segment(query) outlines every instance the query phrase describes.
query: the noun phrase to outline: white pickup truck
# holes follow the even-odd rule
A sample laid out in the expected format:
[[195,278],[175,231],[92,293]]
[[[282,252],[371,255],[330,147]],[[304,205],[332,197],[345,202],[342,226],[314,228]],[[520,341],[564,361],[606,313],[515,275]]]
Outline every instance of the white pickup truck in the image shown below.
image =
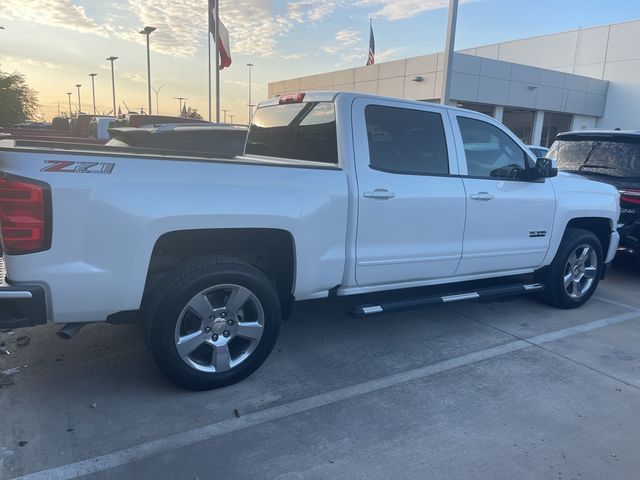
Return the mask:
[[[6,266],[6,282],[0,289],[0,329],[51,323],[67,324],[60,333],[69,337],[86,322],[122,323],[138,319],[157,364],[172,380],[190,389],[222,387],[243,379],[260,366],[275,344],[280,322],[296,301],[451,283],[449,294],[358,306],[354,313],[364,315],[412,306],[536,290],[542,299],[561,308],[579,307],[590,298],[618,246],[619,194],[614,187],[557,171],[551,159],[536,159],[510,131],[489,117],[469,111],[432,104],[350,93],[310,92],[270,99],[258,106],[242,157],[216,158],[90,146],[74,147],[4,140],[0,152],[0,222]],[[488,287],[469,289],[467,281],[494,279]]]

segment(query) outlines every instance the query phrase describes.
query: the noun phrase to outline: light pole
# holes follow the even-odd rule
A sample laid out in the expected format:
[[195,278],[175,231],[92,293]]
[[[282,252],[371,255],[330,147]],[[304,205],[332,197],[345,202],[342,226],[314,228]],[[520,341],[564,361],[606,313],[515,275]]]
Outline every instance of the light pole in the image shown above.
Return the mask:
[[225,109],[221,109],[221,110],[224,114],[224,122],[226,125],[227,121],[227,112],[230,110]]
[[147,63],[148,85],[148,107],[149,105],[148,112],[150,116],[152,113],[152,107],[151,86],[150,63],[150,34],[156,30],[156,27],[145,26],[145,28],[138,33],[142,34],[146,36],[147,56]]
[[441,99],[441,104],[446,105],[449,103],[451,76],[451,72],[454,54],[454,48],[457,18],[458,4],[458,0],[450,0],[448,18],[448,22],[446,44],[444,61],[445,65],[443,76],[443,83]]
[[96,73],[92,73],[88,75],[91,77],[92,84],[92,88],[93,106],[93,111],[94,115],[96,115],[96,111],[95,94],[95,87],[94,80],[97,75]]
[[120,57],[111,56],[106,59],[106,60],[111,62],[111,68],[112,84],[113,106],[113,113],[112,111],[113,116],[117,116],[116,106],[115,87],[114,66],[114,61],[118,59]]
[[69,117],[70,119],[72,115],[72,111],[71,100],[72,92],[67,92],[69,104]]
[[174,97],[174,99],[178,99],[179,101],[179,112],[178,110],[179,115],[177,116],[180,116],[182,112],[182,101],[188,99],[187,97]]
[[253,64],[252,63],[248,63],[247,65],[248,69],[248,75],[249,79],[248,86],[248,122],[246,123],[250,124],[251,123],[252,113],[252,103],[251,99],[252,95],[252,78],[251,76]]
[[159,112],[159,101],[158,99],[160,90],[166,85],[162,84],[159,88],[152,87],[153,91],[154,90],[156,97],[156,113],[158,116]]
[[82,113],[81,103],[80,88],[83,85],[79,84],[74,85],[76,86],[78,93],[78,112],[79,114]]
[[233,125],[233,121],[234,115],[231,115],[230,113],[229,118],[230,116],[230,121],[231,125]]

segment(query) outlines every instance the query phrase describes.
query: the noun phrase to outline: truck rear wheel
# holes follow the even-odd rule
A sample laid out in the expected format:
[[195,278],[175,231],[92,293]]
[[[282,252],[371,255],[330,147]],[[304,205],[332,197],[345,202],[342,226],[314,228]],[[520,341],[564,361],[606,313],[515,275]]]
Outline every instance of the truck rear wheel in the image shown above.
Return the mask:
[[230,257],[208,257],[185,264],[170,274],[154,291],[145,306],[145,340],[159,368],[174,382],[188,389],[199,390],[213,389],[233,384],[249,376],[264,362],[272,349],[278,336],[281,312],[278,296],[272,284],[264,274],[250,265]]
[[602,247],[598,238],[591,232],[587,230],[570,228],[566,231],[558,251],[550,267],[540,279],[545,285],[545,290],[540,297],[544,302],[557,307],[567,309],[576,308],[586,303],[595,291],[602,275],[603,263]]

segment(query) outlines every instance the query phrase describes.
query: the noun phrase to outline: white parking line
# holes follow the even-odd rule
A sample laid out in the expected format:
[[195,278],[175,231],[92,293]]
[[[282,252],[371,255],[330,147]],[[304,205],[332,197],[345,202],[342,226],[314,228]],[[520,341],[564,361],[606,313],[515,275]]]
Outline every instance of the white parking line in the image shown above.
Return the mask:
[[156,440],[137,445],[108,454],[22,476],[15,478],[23,480],[44,480],[76,478],[122,466],[156,455],[171,451],[229,433],[245,429],[343,401],[415,380],[422,379],[457,368],[465,366],[537,345],[591,331],[630,320],[640,319],[640,309],[635,308],[630,312],[541,335],[524,340],[519,340],[404,372],[346,387],[256,412],[204,426]]
[[632,310],[636,310],[640,308],[638,307],[622,303],[614,300],[608,299],[597,295],[593,297],[593,298],[603,302],[615,305],[624,308]]

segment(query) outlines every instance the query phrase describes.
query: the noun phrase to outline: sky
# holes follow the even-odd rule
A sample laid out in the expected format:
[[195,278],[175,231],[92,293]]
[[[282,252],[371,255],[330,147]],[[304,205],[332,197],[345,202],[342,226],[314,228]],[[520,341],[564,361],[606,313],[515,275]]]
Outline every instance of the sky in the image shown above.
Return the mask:
[[[50,120],[59,111],[69,111],[67,92],[71,92],[72,108],[77,110],[78,100],[76,84],[80,84],[82,111],[92,112],[91,73],[97,73],[95,80],[96,106],[101,113],[112,110],[110,63],[105,60],[109,56],[119,57],[115,63],[117,103],[123,111],[148,108],[145,36],[138,33],[145,25],[158,28],[150,37],[152,86],[158,90],[159,114],[178,114],[178,96],[187,97],[186,103],[208,117],[207,64],[207,0],[0,0],[0,65],[0,70],[24,72],[30,86],[38,92],[43,117]],[[369,18],[373,19],[377,63],[436,52],[444,49],[448,0],[220,0],[220,17],[229,30],[232,65],[220,73],[221,109],[227,110],[227,121],[246,122],[248,115],[248,63],[252,63],[252,104],[266,99],[268,82],[365,65],[367,59],[369,30]],[[455,49],[460,49],[592,26],[640,19],[640,1],[631,0],[460,0]],[[152,92],[154,114],[156,110],[156,95]]]

